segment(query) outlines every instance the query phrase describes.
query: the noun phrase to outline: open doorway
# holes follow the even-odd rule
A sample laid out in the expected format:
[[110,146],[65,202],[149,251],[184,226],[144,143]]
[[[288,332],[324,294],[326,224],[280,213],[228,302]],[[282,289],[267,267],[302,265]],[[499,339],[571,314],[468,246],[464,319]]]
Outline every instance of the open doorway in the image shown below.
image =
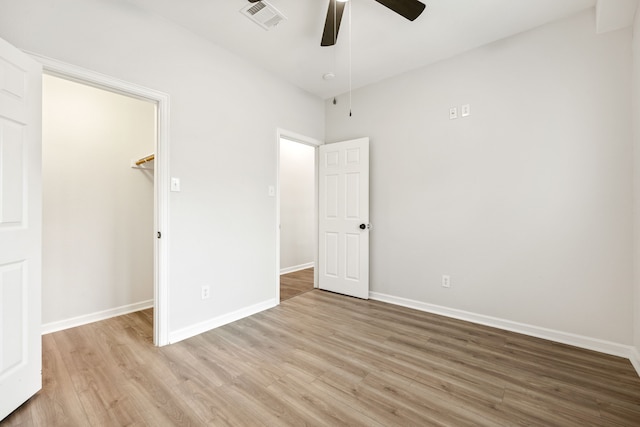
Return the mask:
[[[42,319],[45,329],[60,329],[134,311],[153,308],[154,302],[154,169],[151,161],[136,167],[134,159],[147,158],[156,151],[157,114],[155,103],[46,74],[43,78],[42,140],[43,144],[43,254]],[[154,318],[150,309],[147,318]]]
[[280,131],[278,137],[278,267],[278,289],[279,301],[283,301],[316,288],[317,234],[317,166],[316,153],[320,142],[284,131]]
[[315,147],[282,138],[280,142],[280,253],[280,302],[313,289],[314,285],[315,250],[314,246],[315,194]]
[[[168,274],[169,255],[168,250],[168,221],[169,161],[167,153],[169,152],[169,96],[164,93],[46,57],[33,54],[31,56],[42,64],[45,74],[82,84],[153,104],[155,108],[155,120],[154,124],[155,140],[153,170],[153,213],[151,238],[153,242],[153,288],[151,305],[153,306],[153,343],[158,346],[169,345],[168,302],[169,291]],[[43,333],[53,332],[121,314],[127,311],[134,311],[138,308],[134,303],[133,307],[124,307],[97,312],[43,325]],[[68,153],[69,159],[82,165],[91,172],[94,163],[81,158],[75,153]],[[97,232],[109,229],[108,225],[94,222]],[[134,154],[132,158],[128,158],[124,167],[130,169]],[[81,123],[88,126],[91,122],[91,116]],[[111,228],[112,232],[121,234],[124,230]],[[69,299],[74,299],[82,295],[64,295]],[[55,250],[64,250],[64,246],[57,246]],[[150,304],[149,300],[143,300],[142,304]]]

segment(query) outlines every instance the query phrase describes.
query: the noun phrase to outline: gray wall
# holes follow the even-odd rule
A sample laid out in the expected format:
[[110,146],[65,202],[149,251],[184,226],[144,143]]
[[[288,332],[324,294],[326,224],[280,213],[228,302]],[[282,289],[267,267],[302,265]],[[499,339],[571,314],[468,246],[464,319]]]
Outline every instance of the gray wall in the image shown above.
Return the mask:
[[[339,98],[337,107],[326,101],[326,140],[330,142],[362,136],[371,137],[371,291],[500,319],[626,345],[633,342],[632,265],[632,217],[631,54],[631,29],[596,36],[592,10],[469,52],[449,60],[372,85],[353,93],[353,117],[349,119],[346,95]],[[448,120],[449,106],[471,105],[470,117]],[[451,289],[441,288],[441,274],[451,275]]]
[[[276,185],[276,129],[282,128],[320,140],[324,140],[324,114],[321,100],[255,67],[244,60],[166,20],[137,9],[124,1],[84,0],[0,0],[0,37],[17,47],[167,93],[171,96],[170,139],[170,174],[181,179],[182,192],[170,194],[169,326],[171,334],[184,335],[183,331],[252,305],[275,302],[277,281],[276,260],[276,198],[268,196],[268,185]],[[211,285],[211,299],[201,300],[201,285]]]

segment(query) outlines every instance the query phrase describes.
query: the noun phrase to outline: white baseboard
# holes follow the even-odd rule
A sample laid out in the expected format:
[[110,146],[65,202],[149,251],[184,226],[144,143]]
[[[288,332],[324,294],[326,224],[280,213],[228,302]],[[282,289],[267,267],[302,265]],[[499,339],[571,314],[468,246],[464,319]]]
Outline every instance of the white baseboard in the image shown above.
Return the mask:
[[248,307],[243,308],[227,314],[181,329],[170,333],[169,338],[169,343],[172,344],[208,331],[213,329],[260,312],[274,307],[278,305],[278,301],[274,298]]
[[48,323],[41,325],[41,333],[43,335],[63,330],[95,322],[130,313],[154,307],[154,300],[148,300],[140,302],[102,311],[58,321]]
[[[448,317],[471,322],[553,341],[607,354],[626,358],[630,360],[640,375],[640,358],[634,347],[607,341],[525,324],[450,308],[370,291],[370,299],[376,300]],[[634,350],[636,361],[632,360]]]
[[631,362],[639,376],[640,376],[640,353],[638,349],[638,348],[633,347],[631,351],[631,354],[629,358]]
[[309,262],[311,263],[307,263],[295,266],[289,267],[281,268],[280,273],[280,275],[286,274],[306,269],[311,268],[315,266],[315,262]]

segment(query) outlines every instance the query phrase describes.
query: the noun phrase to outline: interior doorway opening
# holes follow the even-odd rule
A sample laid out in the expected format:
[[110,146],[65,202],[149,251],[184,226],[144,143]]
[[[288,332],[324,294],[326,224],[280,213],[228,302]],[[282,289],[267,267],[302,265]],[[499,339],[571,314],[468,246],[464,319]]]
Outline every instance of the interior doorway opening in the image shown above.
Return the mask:
[[157,109],[154,103],[48,74],[43,74],[42,138],[43,144],[43,253],[42,320],[45,330],[63,329],[107,317],[150,308],[154,306],[154,174],[153,161],[135,166],[135,159],[146,158],[155,153],[157,133]]
[[278,205],[277,226],[277,295],[280,302],[313,289],[317,287],[317,209],[318,205],[317,194],[317,149],[321,142],[286,131],[279,130],[277,143],[278,163],[278,182],[277,201]]
[[[152,231],[154,260],[153,265],[153,343],[157,346],[169,345],[169,285],[168,276],[170,231],[168,219],[169,215],[169,179],[168,175],[169,167],[169,95],[164,93],[76,66],[32,53],[33,58],[42,64],[44,73],[53,76],[140,100],[149,102],[155,105],[155,143],[153,171],[153,227]],[[50,328],[43,324],[43,334],[114,316],[122,313],[107,310],[89,315],[70,319],[57,324]],[[109,228],[104,224],[95,224],[102,230]],[[91,169],[91,162],[83,162],[87,169]],[[132,159],[128,159],[125,167],[130,168]],[[67,295],[66,298],[74,298],[74,295]],[[77,157],[76,161],[80,162],[84,160]],[[89,117],[85,124],[91,122]],[[130,311],[136,311],[134,306]]]

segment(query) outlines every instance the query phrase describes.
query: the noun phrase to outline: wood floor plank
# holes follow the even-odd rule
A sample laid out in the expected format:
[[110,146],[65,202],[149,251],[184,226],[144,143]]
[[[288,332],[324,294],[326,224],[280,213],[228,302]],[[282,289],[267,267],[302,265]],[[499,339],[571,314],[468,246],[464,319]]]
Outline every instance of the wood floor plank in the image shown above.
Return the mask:
[[275,393],[267,387],[262,386],[262,384],[254,380],[253,375],[243,375],[235,380],[233,386],[239,393],[252,402],[252,406],[258,406],[264,409],[262,420],[269,420],[264,423],[271,425],[304,425],[307,420],[296,411],[291,409],[287,403],[281,399],[278,393]]
[[60,425],[84,425],[88,424],[88,420],[76,393],[66,393],[63,391],[73,387],[69,374],[52,335],[45,335],[42,340],[43,352],[50,357],[43,358],[43,388],[52,392],[45,394],[43,393],[36,396],[39,402],[34,402],[34,407],[39,409],[33,411],[33,425],[45,425],[48,419],[56,419],[60,420]]
[[594,416],[576,409],[558,405],[550,400],[537,398],[528,393],[516,392],[512,390],[505,390],[505,397],[501,406],[505,411],[516,419],[522,420],[522,422],[558,426],[601,426],[606,425],[602,419],[598,416]]
[[364,394],[362,390],[362,380],[350,381],[332,372],[328,372],[313,382],[314,386],[322,393],[330,395],[335,399],[345,402],[352,409],[372,418],[382,425],[386,426],[409,425],[409,418],[399,410],[394,405],[381,403],[375,399],[367,399],[363,398]]
[[314,268],[310,268],[301,270],[286,274],[280,275],[280,301],[284,301],[314,289]]
[[600,413],[603,421],[603,425],[628,426],[633,425],[640,425],[640,405],[635,405],[622,402],[617,402],[613,403],[607,402],[599,402]]
[[640,426],[640,379],[628,360],[375,301],[365,301],[313,289],[288,300],[274,308],[161,349],[152,345],[152,309],[43,336],[43,390],[0,423],[4,426],[175,426],[338,426],[504,426],[525,425],[548,426]]
[[322,421],[319,425],[354,426],[376,426],[380,425],[376,420],[367,415],[362,412],[356,411],[344,401],[340,399],[336,399],[333,395],[323,392],[321,388],[317,387],[315,379],[307,375],[288,375],[279,380],[278,384],[283,387],[290,390],[295,390],[298,399],[309,403],[307,410],[311,408],[318,414]]
[[89,325],[85,328],[75,328],[64,334],[55,335],[55,340],[70,376],[72,385],[91,425],[100,425],[115,424],[123,420],[130,421],[130,417],[126,414],[127,408],[120,412],[122,402],[126,402],[126,398],[117,387],[120,375],[118,371],[110,371],[107,362],[101,352],[97,351],[97,344],[92,340],[94,325]]

